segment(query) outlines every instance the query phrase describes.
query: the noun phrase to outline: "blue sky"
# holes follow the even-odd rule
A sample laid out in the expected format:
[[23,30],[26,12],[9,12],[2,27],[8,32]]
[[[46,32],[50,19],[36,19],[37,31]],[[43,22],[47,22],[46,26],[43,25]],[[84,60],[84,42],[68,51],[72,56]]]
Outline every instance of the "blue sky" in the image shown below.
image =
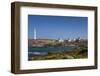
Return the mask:
[[36,29],[37,33],[37,38],[41,38],[44,39],[42,38],[49,39],[59,39],[57,38],[66,39],[71,38],[71,39],[79,37],[85,39],[87,39],[88,31],[88,18],[86,17],[77,17],[71,16],[73,17],[69,16],[52,16],[36,15],[28,15],[28,37],[29,39],[33,39],[34,33],[34,28]]

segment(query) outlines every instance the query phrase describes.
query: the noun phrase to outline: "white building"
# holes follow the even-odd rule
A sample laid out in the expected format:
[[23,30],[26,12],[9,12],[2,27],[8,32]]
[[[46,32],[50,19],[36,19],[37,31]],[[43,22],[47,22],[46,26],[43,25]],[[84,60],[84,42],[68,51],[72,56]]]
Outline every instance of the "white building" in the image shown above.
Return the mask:
[[64,40],[62,39],[57,40],[60,42],[64,42]]

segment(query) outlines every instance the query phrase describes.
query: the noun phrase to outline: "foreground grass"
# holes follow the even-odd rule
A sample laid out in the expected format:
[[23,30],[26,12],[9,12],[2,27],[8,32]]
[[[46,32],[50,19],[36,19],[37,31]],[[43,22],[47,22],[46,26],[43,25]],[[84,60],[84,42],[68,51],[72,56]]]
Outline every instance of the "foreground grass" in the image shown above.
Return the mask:
[[46,55],[40,56],[32,56],[31,59],[28,60],[46,60],[59,59],[74,59],[87,58],[87,49],[83,49],[81,50],[76,50],[67,52],[65,51],[54,52],[50,52]]

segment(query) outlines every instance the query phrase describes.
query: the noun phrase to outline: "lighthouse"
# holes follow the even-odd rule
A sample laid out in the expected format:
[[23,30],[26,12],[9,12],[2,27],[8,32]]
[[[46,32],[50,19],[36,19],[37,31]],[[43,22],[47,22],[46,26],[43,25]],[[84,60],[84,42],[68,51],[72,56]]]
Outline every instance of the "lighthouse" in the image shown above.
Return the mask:
[[36,29],[34,27],[34,40],[36,40]]

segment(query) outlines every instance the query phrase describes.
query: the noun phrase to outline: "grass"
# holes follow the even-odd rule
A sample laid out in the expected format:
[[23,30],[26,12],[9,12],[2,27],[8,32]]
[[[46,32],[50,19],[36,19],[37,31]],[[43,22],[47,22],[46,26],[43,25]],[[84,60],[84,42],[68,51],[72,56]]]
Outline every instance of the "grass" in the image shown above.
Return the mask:
[[39,56],[32,56],[30,60],[46,60],[59,59],[74,59],[87,58],[87,52],[88,54],[87,48],[81,48],[80,50],[74,49],[74,51],[68,51],[70,52],[66,51],[68,52],[64,51],[54,52],[48,52],[48,54],[47,55]]

